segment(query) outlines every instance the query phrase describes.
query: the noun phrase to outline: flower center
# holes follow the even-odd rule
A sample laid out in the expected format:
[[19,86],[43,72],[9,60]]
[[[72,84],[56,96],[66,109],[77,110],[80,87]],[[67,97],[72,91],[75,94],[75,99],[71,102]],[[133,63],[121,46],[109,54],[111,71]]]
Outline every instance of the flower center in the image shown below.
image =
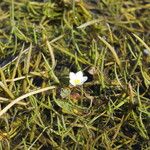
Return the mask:
[[74,82],[76,84],[80,84],[82,82],[78,79],[75,79]]

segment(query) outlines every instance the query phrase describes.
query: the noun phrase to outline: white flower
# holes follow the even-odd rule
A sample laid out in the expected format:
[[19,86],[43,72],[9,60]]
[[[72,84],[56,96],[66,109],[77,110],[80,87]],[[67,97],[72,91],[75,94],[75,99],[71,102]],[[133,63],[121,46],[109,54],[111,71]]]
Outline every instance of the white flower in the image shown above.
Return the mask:
[[83,76],[83,73],[80,71],[76,73],[70,72],[69,76],[70,80],[70,82],[69,80],[70,84],[74,86],[81,85],[89,78],[87,76]]

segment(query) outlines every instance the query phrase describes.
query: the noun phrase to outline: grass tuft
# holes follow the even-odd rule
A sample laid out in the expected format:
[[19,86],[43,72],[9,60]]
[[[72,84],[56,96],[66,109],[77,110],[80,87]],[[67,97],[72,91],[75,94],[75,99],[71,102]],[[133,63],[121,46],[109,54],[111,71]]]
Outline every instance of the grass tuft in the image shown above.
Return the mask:
[[[150,146],[149,140],[150,136],[150,50],[149,42],[150,28],[150,24],[149,13],[150,5],[147,0],[143,1],[133,1],[107,0],[103,1],[93,0],[13,0],[2,0],[0,3],[0,102],[0,149],[11,150],[38,150],[54,149],[63,150],[115,150],[119,149],[124,150],[148,150]],[[88,81],[81,86],[73,87],[69,85],[69,73],[79,71],[83,71],[84,75],[88,77]]]

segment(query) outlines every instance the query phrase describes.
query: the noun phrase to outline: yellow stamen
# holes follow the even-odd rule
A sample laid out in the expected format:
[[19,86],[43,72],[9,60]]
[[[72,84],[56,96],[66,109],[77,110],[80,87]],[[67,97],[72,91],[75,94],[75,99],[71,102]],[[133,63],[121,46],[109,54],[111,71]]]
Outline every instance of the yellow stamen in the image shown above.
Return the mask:
[[80,84],[81,81],[79,79],[75,79],[74,82],[76,84]]

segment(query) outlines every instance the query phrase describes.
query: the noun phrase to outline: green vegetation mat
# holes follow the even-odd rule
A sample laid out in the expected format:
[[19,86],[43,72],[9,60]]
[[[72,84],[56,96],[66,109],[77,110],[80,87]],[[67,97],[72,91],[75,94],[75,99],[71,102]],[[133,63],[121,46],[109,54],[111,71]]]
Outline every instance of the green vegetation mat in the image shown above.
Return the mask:
[[[150,150],[149,135],[150,137],[150,46],[150,3],[146,0],[1,0],[0,3],[0,150],[86,150]],[[69,73],[81,71],[89,78],[82,86],[71,86],[69,82]]]

